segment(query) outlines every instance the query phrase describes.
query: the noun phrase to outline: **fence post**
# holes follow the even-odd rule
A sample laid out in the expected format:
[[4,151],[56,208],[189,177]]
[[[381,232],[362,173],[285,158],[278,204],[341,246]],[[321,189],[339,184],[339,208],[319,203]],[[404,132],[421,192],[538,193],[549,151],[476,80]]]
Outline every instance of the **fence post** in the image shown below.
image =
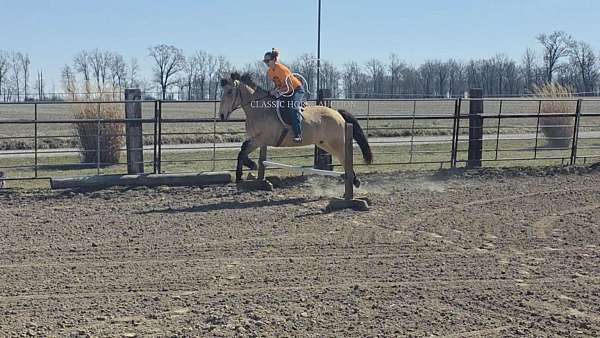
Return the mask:
[[36,102],[34,105],[34,159],[34,168],[35,172],[34,172],[36,179],[38,176],[38,105]]
[[156,174],[158,173],[158,119],[158,101],[154,101],[154,112],[153,145],[153,173]]
[[458,121],[460,117],[460,111],[461,107],[460,98],[455,100],[455,106],[453,124],[452,142],[451,149],[451,168],[456,168],[457,161],[458,145],[459,129],[459,125]]
[[[314,155],[314,168],[324,170],[333,170],[332,160],[332,156],[328,153],[321,149],[315,146]],[[331,101],[329,100],[325,101],[324,98],[328,98],[331,97],[331,89],[319,89],[317,95],[317,105],[321,105],[331,107]]]
[[483,110],[482,89],[479,88],[469,89],[470,106],[469,115],[469,136],[468,159],[467,168],[477,168],[481,167],[482,161],[483,126]]
[[580,122],[581,108],[582,101],[583,100],[579,99],[577,101],[575,118],[574,121],[574,127],[572,143],[571,150],[571,154],[570,165],[574,165],[576,162],[577,156],[578,138]]
[[143,153],[143,144],[142,125],[141,121],[130,120],[133,119],[142,119],[141,93],[141,89],[125,89],[125,118],[127,119],[126,124],[126,141],[127,163],[128,174],[138,174],[144,172]]
[[162,173],[162,100],[158,100],[158,129],[157,134],[158,132],[157,151],[157,173],[160,174]]
[[[101,121],[99,116],[98,115],[96,122],[96,133],[97,131],[96,140],[96,163],[97,175],[100,175],[100,171],[101,153],[101,146],[100,137]],[[98,112],[100,112],[100,104],[98,104]]]

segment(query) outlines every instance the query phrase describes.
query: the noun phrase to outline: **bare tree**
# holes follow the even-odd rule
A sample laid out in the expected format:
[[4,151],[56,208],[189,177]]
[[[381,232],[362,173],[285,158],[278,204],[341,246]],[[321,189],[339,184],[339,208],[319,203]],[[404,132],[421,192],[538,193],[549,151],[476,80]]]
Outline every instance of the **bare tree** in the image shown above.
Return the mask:
[[97,90],[100,93],[104,93],[106,86],[106,81],[109,75],[110,67],[112,56],[111,52],[94,49],[90,54],[89,61],[92,73],[96,82]]
[[76,86],[76,79],[75,74],[71,67],[69,65],[65,65],[62,70],[61,73],[61,78],[63,87],[66,93],[68,93],[73,96],[74,99],[77,91]]
[[531,48],[527,48],[522,58],[522,63],[523,73],[525,84],[525,88],[528,94],[532,89],[534,84],[536,84],[535,78],[536,68],[537,68],[535,60],[535,53]]
[[[331,97],[338,97],[339,93],[339,87],[340,73],[337,68],[334,64],[328,61],[322,60],[321,65],[321,84],[322,88],[326,88],[331,90]],[[307,88],[307,90],[313,91],[313,88]]]
[[11,56],[12,76],[13,82],[15,85],[16,95],[16,99],[18,103],[20,100],[20,89],[21,69],[22,71],[21,61],[23,58],[21,52],[16,52],[18,53],[13,52]]
[[86,50],[81,50],[74,58],[74,64],[75,70],[83,75],[84,87],[85,92],[88,93],[91,91],[90,84],[90,53]]
[[44,100],[45,96],[45,84],[44,79],[43,72],[41,69],[37,74],[37,79],[35,87],[35,89],[37,89],[38,100]]
[[521,77],[519,76],[519,72],[517,64],[512,60],[508,60],[504,67],[505,75],[506,82],[504,88],[505,92],[502,94],[521,94],[520,90],[522,81]]
[[171,45],[162,44],[149,48],[149,56],[152,57],[155,62],[154,75],[156,82],[160,85],[163,99],[166,99],[166,93],[169,86],[175,83],[172,77],[182,70],[185,62],[185,58],[182,50]]
[[494,95],[502,95],[507,94],[505,87],[508,86],[508,77],[509,69],[511,62],[507,56],[503,54],[497,54],[492,60],[492,67],[491,76],[493,77],[491,80],[493,83],[491,94]]
[[128,78],[128,82],[127,86],[132,87],[139,87],[139,82],[137,78],[139,70],[139,67],[138,62],[136,58],[131,58],[130,61],[128,68],[128,73],[129,71]]
[[216,100],[219,94],[220,86],[220,79],[223,77],[232,70],[232,67],[229,61],[223,56],[218,56],[217,59],[217,67],[214,85],[214,99]]
[[371,87],[371,93],[372,97],[377,97],[378,95],[383,93],[383,84],[385,73],[385,68],[383,64],[380,60],[374,59],[370,59],[365,65],[365,69],[366,67],[369,77],[370,75]]
[[448,91],[451,96],[456,96],[461,95],[465,91],[464,76],[464,66],[460,62],[453,59],[451,59],[447,62],[448,66]]
[[207,77],[210,78],[207,73],[208,69],[208,64],[207,64],[209,56],[205,51],[197,51],[192,57],[197,66],[196,73],[193,80],[194,84],[194,97],[198,99],[204,99],[207,80]]
[[433,95],[433,85],[435,77],[435,69],[434,62],[430,61],[427,61],[419,67],[419,73],[423,91],[423,95],[428,96]]
[[183,100],[184,98],[184,93],[188,85],[187,83],[187,79],[184,77],[180,77],[175,81],[175,85],[177,88],[177,99],[179,100]]
[[214,56],[209,54],[206,61],[206,73],[208,78],[207,91],[208,98],[210,99],[213,97],[211,91],[213,87],[212,84],[215,81],[219,81],[217,73],[217,60]]
[[26,102],[27,98],[27,95],[28,85],[30,73],[30,63],[31,65],[30,59],[28,54],[24,54],[18,53],[18,57],[20,58],[19,63],[22,70],[23,78],[23,91],[24,99]]
[[389,66],[388,65],[390,76],[390,95],[396,95],[399,91],[399,87],[401,80],[402,69],[405,67],[404,63],[400,60],[396,54],[391,54]]
[[153,82],[148,80],[144,78],[142,78],[137,80],[136,79],[138,87],[141,89],[142,93],[146,93],[143,96],[149,98],[154,99],[154,96],[151,91],[155,88]]
[[195,56],[191,56],[186,60],[184,68],[185,77],[184,82],[187,88],[187,99],[190,100],[192,99],[194,80],[195,77],[197,77],[198,68],[199,68],[198,60]]
[[554,73],[558,65],[559,60],[564,57],[568,56],[573,46],[574,42],[572,37],[563,31],[556,31],[550,34],[538,34],[537,39],[544,49],[544,63],[546,78],[546,82],[552,82]]
[[312,90],[312,88],[316,88],[316,69],[317,65],[315,56],[311,54],[303,54],[292,62],[289,66],[292,71],[301,74],[305,79],[307,83],[308,88],[316,95],[316,90]]
[[571,62],[574,68],[577,69],[579,86],[580,90],[587,93],[592,92],[599,78],[599,62],[591,46],[583,41],[579,41],[573,45],[571,52]]
[[447,94],[446,88],[447,80],[449,76],[449,69],[448,64],[439,60],[437,60],[432,63],[436,85],[436,92],[437,96],[443,96]]
[[126,82],[127,72],[127,66],[123,57],[123,56],[117,53],[112,53],[109,60],[110,64],[109,65],[112,78],[113,86],[113,97],[114,95],[114,89],[118,89],[119,92],[123,90]]
[[353,61],[345,64],[343,68],[342,74],[344,85],[345,98],[356,98],[360,96],[359,92],[368,90],[361,87],[361,81],[363,77],[367,77],[362,73],[361,67],[357,63]]
[[6,52],[2,51],[0,51],[0,96],[1,98],[4,93],[4,89],[8,81],[7,76],[8,78],[8,72],[11,66],[10,65],[10,61],[8,57]]

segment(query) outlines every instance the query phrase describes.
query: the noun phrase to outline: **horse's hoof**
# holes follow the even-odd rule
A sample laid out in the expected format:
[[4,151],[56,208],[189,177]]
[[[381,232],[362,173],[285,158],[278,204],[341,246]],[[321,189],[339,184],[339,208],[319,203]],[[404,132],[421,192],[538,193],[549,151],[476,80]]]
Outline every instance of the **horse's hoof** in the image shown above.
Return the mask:
[[359,188],[361,184],[360,180],[358,178],[354,178],[353,185],[357,188]]

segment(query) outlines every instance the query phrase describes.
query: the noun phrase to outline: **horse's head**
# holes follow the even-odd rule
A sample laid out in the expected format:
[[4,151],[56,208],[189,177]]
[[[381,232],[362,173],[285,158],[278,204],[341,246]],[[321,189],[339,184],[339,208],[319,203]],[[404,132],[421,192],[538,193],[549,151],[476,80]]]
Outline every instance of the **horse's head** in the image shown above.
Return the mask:
[[222,121],[226,121],[234,110],[238,108],[242,105],[241,84],[240,79],[240,75],[237,73],[232,73],[230,78],[225,78],[221,79],[222,95],[220,103],[220,107],[219,114]]
[[227,120],[233,111],[249,103],[248,100],[254,99],[257,93],[261,97],[258,99],[263,99],[268,96],[268,92],[265,91],[256,84],[249,73],[245,73],[241,75],[235,72],[230,75],[230,78],[225,78],[221,79],[222,94],[220,108],[220,117],[222,121]]

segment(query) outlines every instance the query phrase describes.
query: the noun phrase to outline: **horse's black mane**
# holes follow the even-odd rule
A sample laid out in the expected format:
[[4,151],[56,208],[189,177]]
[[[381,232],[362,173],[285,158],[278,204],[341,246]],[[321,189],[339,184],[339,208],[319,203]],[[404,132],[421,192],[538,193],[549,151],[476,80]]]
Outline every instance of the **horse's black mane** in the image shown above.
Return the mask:
[[[264,89],[257,85],[253,78],[252,74],[248,72],[246,72],[241,75],[237,72],[233,72],[235,73],[231,73],[231,81],[239,80],[241,82],[247,85],[253,89],[256,90],[266,91]],[[229,80],[225,78],[221,80],[221,86],[223,86],[230,82],[229,81]]]
[[254,81],[251,73],[245,72],[245,73],[241,75],[240,80],[243,83],[249,86],[254,89],[256,89],[259,87]]

